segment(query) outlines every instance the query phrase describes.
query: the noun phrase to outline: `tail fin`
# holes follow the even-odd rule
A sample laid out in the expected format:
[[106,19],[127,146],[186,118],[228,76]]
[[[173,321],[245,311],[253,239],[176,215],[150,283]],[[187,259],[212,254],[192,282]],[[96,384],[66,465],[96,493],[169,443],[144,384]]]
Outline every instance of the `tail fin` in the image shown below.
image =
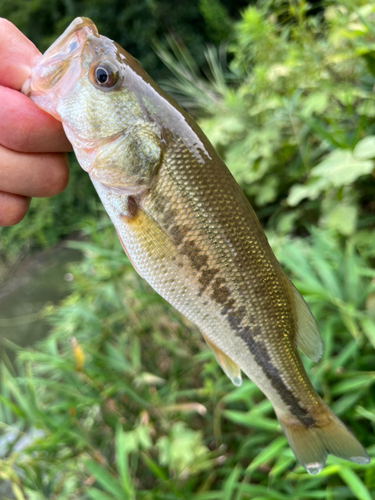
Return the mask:
[[344,459],[360,464],[366,464],[370,462],[370,458],[363,447],[350,431],[346,427],[327,407],[328,415],[324,426],[305,427],[302,423],[291,422],[291,421],[278,415],[279,422],[290,446],[297,459],[309,474],[318,474],[324,466],[327,455],[331,454]]

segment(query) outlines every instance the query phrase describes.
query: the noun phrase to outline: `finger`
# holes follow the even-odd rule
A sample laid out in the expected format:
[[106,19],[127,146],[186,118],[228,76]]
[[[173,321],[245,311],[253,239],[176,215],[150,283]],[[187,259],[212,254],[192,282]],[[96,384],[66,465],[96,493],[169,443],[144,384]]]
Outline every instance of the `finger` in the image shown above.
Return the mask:
[[12,194],[0,191],[0,226],[11,226],[16,224],[20,222],[24,217],[28,210],[30,203],[30,198],[25,197]]
[[29,154],[16,152],[0,146],[0,190],[10,193],[18,195],[34,197],[47,197],[55,195],[64,190],[67,185],[69,178],[68,158],[66,154],[52,153],[37,153]]
[[61,124],[50,115],[46,113],[36,106],[29,98],[17,91],[4,87],[0,87],[1,118],[0,123],[0,144],[12,150],[26,152],[64,152],[71,151],[72,147],[66,137]]
[[0,51],[1,61],[0,84],[17,90],[21,89],[23,83],[30,74],[30,68],[35,65],[36,61],[41,57],[41,54],[34,44],[29,40],[11,23],[5,19],[0,18]]

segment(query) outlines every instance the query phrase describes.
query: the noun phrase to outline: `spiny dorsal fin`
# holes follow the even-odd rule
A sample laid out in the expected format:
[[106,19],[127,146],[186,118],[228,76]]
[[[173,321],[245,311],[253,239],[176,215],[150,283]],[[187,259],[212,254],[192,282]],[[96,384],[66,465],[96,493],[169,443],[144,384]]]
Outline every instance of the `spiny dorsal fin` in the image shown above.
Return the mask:
[[203,337],[210,348],[213,352],[217,361],[225,373],[235,386],[240,386],[242,385],[241,371],[237,364],[234,362],[204,334],[202,333]]
[[316,322],[305,301],[293,284],[292,285],[292,290],[297,319],[297,327],[296,344],[302,353],[315,362],[319,360],[323,351],[323,344]]

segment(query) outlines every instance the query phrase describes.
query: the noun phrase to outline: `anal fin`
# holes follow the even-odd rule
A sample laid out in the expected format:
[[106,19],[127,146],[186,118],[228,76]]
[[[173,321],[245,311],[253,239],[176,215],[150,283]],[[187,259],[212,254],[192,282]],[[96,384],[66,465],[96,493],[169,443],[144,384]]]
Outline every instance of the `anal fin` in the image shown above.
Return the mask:
[[232,382],[235,386],[241,386],[242,383],[241,370],[235,362],[234,362],[204,334],[202,333],[203,337],[210,348],[214,354],[216,359],[224,372]]

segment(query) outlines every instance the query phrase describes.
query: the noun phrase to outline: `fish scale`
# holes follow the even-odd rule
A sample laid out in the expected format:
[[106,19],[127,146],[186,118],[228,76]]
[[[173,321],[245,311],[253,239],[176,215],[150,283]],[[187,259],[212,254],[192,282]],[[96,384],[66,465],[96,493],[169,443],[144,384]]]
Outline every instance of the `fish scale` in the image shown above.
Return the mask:
[[[194,267],[199,255],[213,256],[206,270],[212,269],[218,262],[224,262],[224,272],[218,269],[204,291],[200,288],[196,299],[203,309],[207,308],[207,303],[211,302],[216,313],[214,320],[210,317],[201,322],[196,311],[185,307],[182,312],[225,352],[228,352],[226,346],[221,344],[221,338],[226,336],[223,331],[219,335],[212,333],[219,328],[224,329],[227,315],[233,310],[235,318],[239,308],[246,309],[248,313],[243,314],[243,326],[249,326],[249,317],[252,318],[250,337],[258,339],[259,344],[265,344],[264,352],[270,353],[271,367],[283,362],[283,353],[290,368],[290,358],[294,357],[295,369],[285,381],[289,388],[293,378],[297,377],[308,390],[308,398],[314,394],[306,377],[301,377],[301,365],[288,336],[283,336],[283,331],[295,330],[295,322],[284,294],[283,279],[279,279],[270,261],[275,259],[268,245],[263,251],[260,259],[259,240],[265,239],[260,232],[259,224],[248,218],[247,202],[229,174],[221,175],[222,170],[214,167],[203,169],[200,164],[183,149],[182,162],[176,153],[184,147],[180,142],[168,144],[168,152],[155,186],[143,203],[144,210],[155,220],[163,231],[170,236],[172,229],[180,224],[196,228],[188,231],[176,249],[179,254],[186,254],[190,261],[180,270],[195,276]],[[206,186],[211,186],[217,202],[210,204],[209,216],[201,217],[194,198]],[[284,338],[287,345],[287,352],[273,353],[271,338]],[[156,279],[154,286],[156,290],[181,311],[181,305],[177,304],[175,297],[167,295]],[[169,193],[167,205],[160,211],[161,205],[157,203],[157,210],[152,203],[152,199],[159,199],[160,193]],[[246,362],[238,363],[250,377],[254,378],[254,363],[247,358]],[[238,209],[237,216],[241,223],[233,225],[231,215],[227,207],[230,203],[243,209]],[[177,215],[178,220],[164,225],[164,212],[170,210]],[[239,342],[236,351],[242,352],[246,345],[246,337],[232,339],[232,343]],[[270,293],[264,296],[257,293],[257,287],[261,288],[265,283],[271,288]],[[190,254],[182,251],[188,241],[194,244],[195,251]],[[223,309],[230,299],[235,302],[224,315]],[[273,314],[273,294],[278,300],[278,307]],[[241,269],[253,270],[258,272],[241,274]],[[148,275],[143,275],[150,283],[154,283],[154,279]],[[184,208],[185,214],[182,220],[179,205]],[[262,366],[262,358],[258,356],[256,363]],[[254,266],[254,258],[263,266]],[[237,363],[237,355],[231,354],[231,358]],[[236,203],[236,195],[240,197],[241,204]],[[227,196],[219,196],[222,191]],[[216,190],[216,184],[221,188]],[[256,274],[261,274],[261,280]],[[201,202],[205,205],[206,199]]]
[[296,457],[309,473],[316,474],[324,465],[328,453],[362,464],[368,463],[369,457],[361,445],[316,393],[308,378],[296,348],[315,361],[321,357],[322,344],[316,323],[303,299],[282,270],[250,205],[224,163],[192,118],[162,91],[127,52],[107,38],[99,35],[94,24],[88,19],[77,18],[48,50],[32,70],[22,89],[40,107],[60,118],[81,165],[88,173],[116,229],[123,247],[137,271],[154,289],[198,327],[227,375],[238,386],[241,382],[241,370],[251,378],[271,401],[285,435]]

